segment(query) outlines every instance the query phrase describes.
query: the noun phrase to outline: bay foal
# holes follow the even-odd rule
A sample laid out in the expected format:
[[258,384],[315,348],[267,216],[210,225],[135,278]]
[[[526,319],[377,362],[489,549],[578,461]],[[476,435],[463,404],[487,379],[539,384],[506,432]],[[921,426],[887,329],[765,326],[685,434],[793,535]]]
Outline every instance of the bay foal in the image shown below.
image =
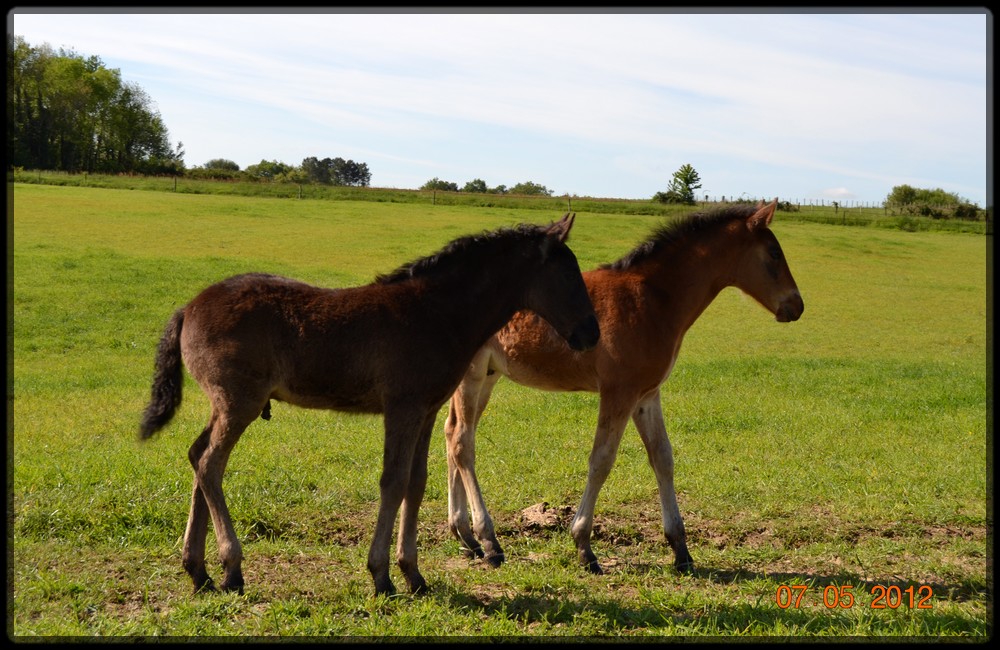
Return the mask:
[[660,389],[675,364],[685,333],[724,287],[734,286],[756,299],[782,322],[796,321],[803,312],[804,304],[777,239],[769,228],[778,200],[764,206],[734,206],[695,215],[664,226],[619,261],[584,273],[584,279],[600,323],[601,335],[597,348],[584,352],[571,350],[541,318],[527,311],[520,312],[478,352],[452,399],[445,425],[448,461],[449,527],[468,553],[499,567],[504,558],[475,473],[475,431],[496,382],[504,375],[522,385],[553,391],[598,391],[600,400],[596,430],[585,488],[571,527],[580,562],[595,574],[603,572],[590,544],[596,498],[614,462],[621,437],[629,419],[635,423],[656,476],[665,535],[675,555],[675,567],[682,572],[694,569],[674,491],[674,461],[661,410]]

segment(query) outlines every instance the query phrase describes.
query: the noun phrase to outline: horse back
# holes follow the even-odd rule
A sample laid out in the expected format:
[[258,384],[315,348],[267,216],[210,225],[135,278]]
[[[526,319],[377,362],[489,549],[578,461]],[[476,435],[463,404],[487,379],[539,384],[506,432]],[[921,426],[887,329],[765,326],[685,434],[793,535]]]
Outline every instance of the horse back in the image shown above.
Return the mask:
[[249,274],[231,277],[205,289],[187,305],[181,343],[183,358],[190,373],[209,394],[221,390],[284,401],[305,407],[381,413],[387,389],[391,389],[395,350],[385,342],[405,345],[404,322],[393,314],[393,307],[374,285],[341,289],[328,289],[277,276],[262,274]]

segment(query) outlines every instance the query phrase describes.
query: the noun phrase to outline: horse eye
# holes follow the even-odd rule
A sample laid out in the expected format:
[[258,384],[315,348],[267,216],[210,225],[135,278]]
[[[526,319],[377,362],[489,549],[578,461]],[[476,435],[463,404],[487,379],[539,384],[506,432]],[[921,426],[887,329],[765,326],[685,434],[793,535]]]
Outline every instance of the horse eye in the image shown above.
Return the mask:
[[781,249],[777,246],[771,246],[768,248],[768,252],[771,258],[776,261],[781,259],[782,254]]

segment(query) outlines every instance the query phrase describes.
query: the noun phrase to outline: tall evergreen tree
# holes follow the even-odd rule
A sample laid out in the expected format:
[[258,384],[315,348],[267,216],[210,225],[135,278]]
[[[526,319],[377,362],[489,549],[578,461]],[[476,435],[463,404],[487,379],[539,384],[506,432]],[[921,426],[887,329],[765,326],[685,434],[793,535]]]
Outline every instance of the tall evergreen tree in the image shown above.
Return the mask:
[[679,203],[691,205],[695,204],[694,191],[702,186],[698,172],[689,164],[684,164],[674,173],[667,192],[658,192],[652,199],[665,203]]

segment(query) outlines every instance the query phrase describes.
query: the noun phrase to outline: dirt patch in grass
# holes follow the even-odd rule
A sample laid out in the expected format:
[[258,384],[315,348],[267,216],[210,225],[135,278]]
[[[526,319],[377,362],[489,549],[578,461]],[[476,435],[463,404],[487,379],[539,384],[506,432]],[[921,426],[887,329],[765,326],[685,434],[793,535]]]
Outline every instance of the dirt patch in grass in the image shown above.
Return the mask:
[[[971,541],[986,540],[986,525],[959,526],[900,521],[870,522],[847,521],[828,510],[816,509],[807,513],[796,513],[792,516],[771,518],[750,514],[738,515],[725,520],[703,518],[695,514],[685,514],[685,527],[689,545],[706,544],[721,550],[738,546],[752,548],[782,546],[794,548],[817,542],[846,542],[857,544],[869,539],[921,538],[933,544],[947,544],[959,539]],[[592,539],[627,546],[636,543],[665,540],[659,512],[638,511],[627,517],[619,513],[596,514]],[[529,536],[568,532],[576,509],[569,505],[553,505],[543,502],[527,507],[505,521],[494,521],[499,536]]]

